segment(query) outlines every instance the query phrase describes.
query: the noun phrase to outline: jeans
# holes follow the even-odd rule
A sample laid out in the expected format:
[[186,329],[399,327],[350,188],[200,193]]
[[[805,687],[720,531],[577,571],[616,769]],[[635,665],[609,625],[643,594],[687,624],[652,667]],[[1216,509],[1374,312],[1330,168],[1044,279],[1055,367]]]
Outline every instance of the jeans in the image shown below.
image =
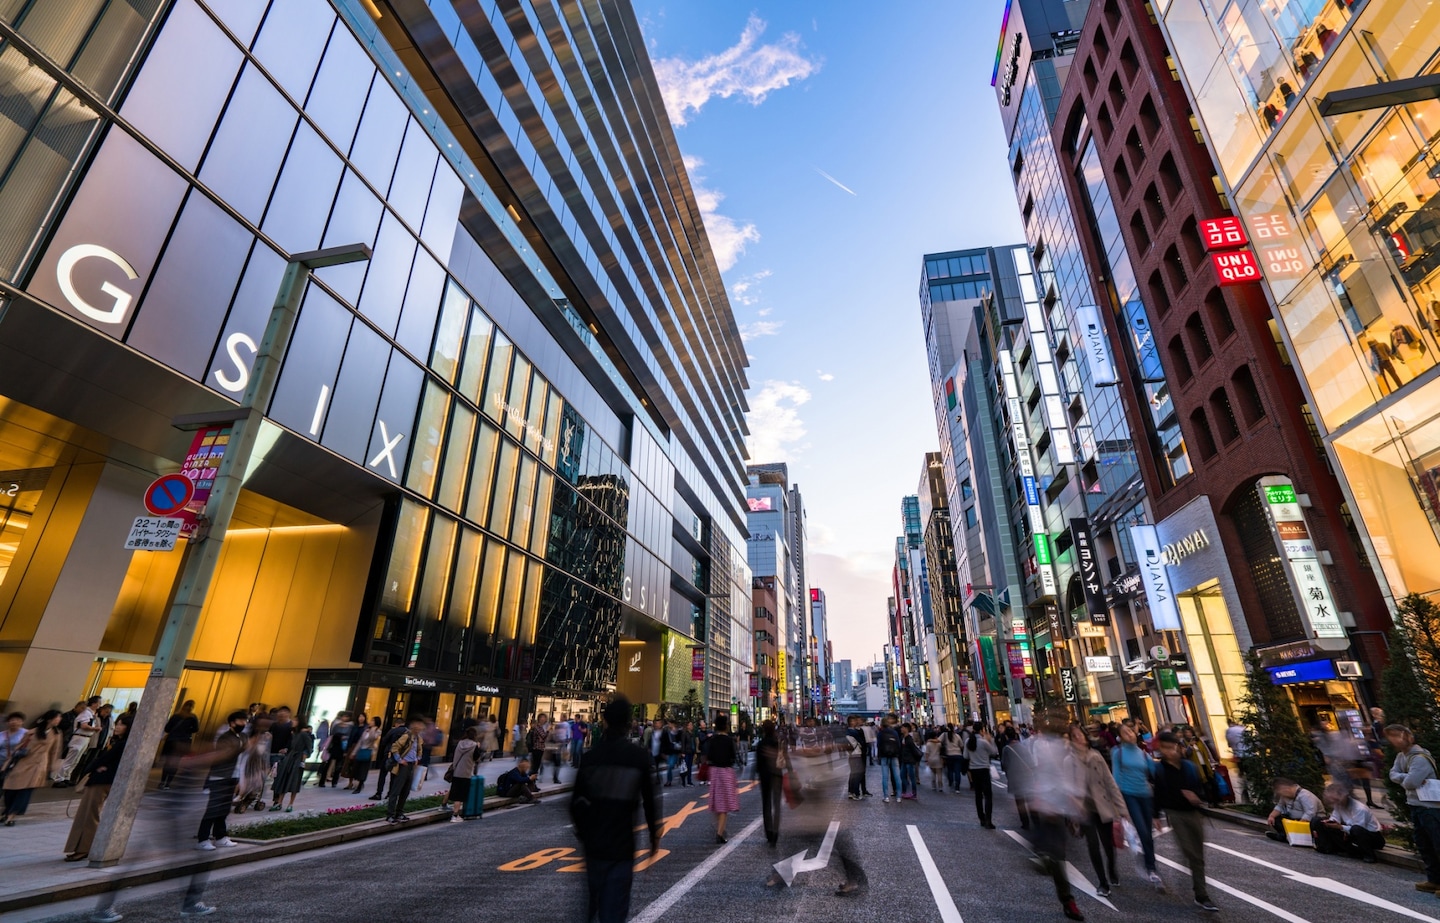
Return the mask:
[[1167,818],[1189,868],[1191,872],[1193,892],[1196,899],[1207,903],[1209,899],[1205,876],[1204,839],[1204,817],[1198,810],[1182,811],[1167,811]]
[[1422,858],[1428,882],[1440,885],[1440,810],[1419,806],[1410,806],[1409,811],[1414,833],[1416,850]]
[[410,794],[416,768],[416,763],[400,763],[391,783],[391,789],[387,806],[387,819],[399,819],[403,814],[406,803]]
[[947,777],[947,781],[951,789],[957,792],[960,788],[962,781],[968,772],[968,761],[964,756],[950,755],[945,758]]
[[852,796],[858,798],[862,795],[866,766],[864,756],[852,755],[849,759],[848,793]]
[[900,779],[898,769],[898,758],[882,756],[880,760],[882,783],[882,793],[885,797],[900,796]]
[[601,860],[587,857],[585,865],[588,889],[588,905],[586,923],[624,923],[629,914],[631,893],[634,871],[634,860]]
[[676,754],[670,754],[664,757],[667,767],[665,783],[667,786],[673,784],[675,769],[680,757]]
[[902,793],[907,793],[912,796],[917,795],[918,783],[918,764],[912,763],[901,763],[901,785]]
[[196,836],[198,841],[203,842],[210,839],[219,839],[227,836],[226,822],[232,808],[232,803],[238,782],[233,778],[226,779],[210,779],[207,805]]
[[1152,796],[1124,793],[1123,796],[1131,819],[1136,829],[1142,848],[1144,864],[1147,872],[1154,873],[1156,869],[1153,833],[1154,811],[1154,801]]
[[4,806],[3,815],[9,817],[17,817],[25,814],[32,796],[34,789],[7,789],[3,791],[3,802]]

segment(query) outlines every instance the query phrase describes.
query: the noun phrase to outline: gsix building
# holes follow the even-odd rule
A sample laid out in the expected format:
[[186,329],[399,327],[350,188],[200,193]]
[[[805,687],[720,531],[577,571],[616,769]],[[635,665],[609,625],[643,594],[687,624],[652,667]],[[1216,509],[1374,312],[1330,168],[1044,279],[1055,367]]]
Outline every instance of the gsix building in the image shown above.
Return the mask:
[[713,707],[728,707],[750,670],[750,583],[744,549],[744,352],[639,32],[629,5],[582,0],[443,3],[355,0],[139,0],[124,4],[0,5],[0,68],[12,99],[0,116],[0,532],[0,699],[32,712],[94,692],[121,703],[143,686],[184,553],[122,548],[148,482],[225,445],[224,424],[184,432],[171,424],[181,415],[223,416],[243,391],[289,253],[360,242],[374,248],[369,262],[320,270],[309,285],[181,685],[206,716],[253,701],[286,702],[319,718],[349,707],[372,715],[435,714],[443,727],[469,707],[511,724],[537,710],[586,711],[610,688],[652,704],[700,687]]

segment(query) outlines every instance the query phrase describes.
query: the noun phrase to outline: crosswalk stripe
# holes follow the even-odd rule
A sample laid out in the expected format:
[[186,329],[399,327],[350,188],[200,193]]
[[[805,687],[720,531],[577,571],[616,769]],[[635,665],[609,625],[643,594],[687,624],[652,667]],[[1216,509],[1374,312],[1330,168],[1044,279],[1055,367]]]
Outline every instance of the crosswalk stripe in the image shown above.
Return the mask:
[[[1250,895],[1212,877],[1207,874],[1206,879],[1207,885],[1255,906],[1291,923],[1311,923],[1305,919]],[[1189,869],[1163,856],[1156,854],[1156,861],[1185,874],[1190,875]]]
[[944,881],[916,825],[907,825],[909,835],[940,913],[942,923],[963,923],[962,918]]

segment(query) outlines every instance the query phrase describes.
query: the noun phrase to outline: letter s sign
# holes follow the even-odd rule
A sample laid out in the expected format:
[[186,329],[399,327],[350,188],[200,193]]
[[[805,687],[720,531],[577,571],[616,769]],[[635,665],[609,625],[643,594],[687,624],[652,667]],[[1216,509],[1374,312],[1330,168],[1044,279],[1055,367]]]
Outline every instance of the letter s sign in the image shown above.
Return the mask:
[[79,244],[65,251],[59,258],[56,268],[57,279],[61,292],[74,308],[86,316],[101,323],[118,324],[123,322],[134,297],[113,283],[105,281],[100,287],[100,291],[114,299],[110,308],[101,308],[91,304],[75,290],[73,278],[74,269],[81,260],[89,258],[101,258],[120,269],[130,281],[138,277],[136,272],[126,260],[107,248],[92,244]]

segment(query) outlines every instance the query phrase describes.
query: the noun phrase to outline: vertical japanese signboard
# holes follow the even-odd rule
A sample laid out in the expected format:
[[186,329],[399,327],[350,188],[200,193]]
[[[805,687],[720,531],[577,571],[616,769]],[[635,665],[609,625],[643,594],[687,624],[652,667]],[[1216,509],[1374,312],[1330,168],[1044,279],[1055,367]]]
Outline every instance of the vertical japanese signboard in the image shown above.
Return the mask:
[[1289,479],[1284,477],[1265,477],[1259,481],[1260,496],[1269,512],[1276,539],[1291,576],[1300,603],[1299,610],[1313,644],[1321,650],[1342,650],[1348,647],[1349,642],[1314,541],[1309,532],[1302,505]]
[[1075,552],[1077,570],[1080,578],[1091,623],[1098,625],[1108,625],[1110,620],[1105,598],[1099,562],[1090,525],[1086,518],[1071,518],[1070,530]]

